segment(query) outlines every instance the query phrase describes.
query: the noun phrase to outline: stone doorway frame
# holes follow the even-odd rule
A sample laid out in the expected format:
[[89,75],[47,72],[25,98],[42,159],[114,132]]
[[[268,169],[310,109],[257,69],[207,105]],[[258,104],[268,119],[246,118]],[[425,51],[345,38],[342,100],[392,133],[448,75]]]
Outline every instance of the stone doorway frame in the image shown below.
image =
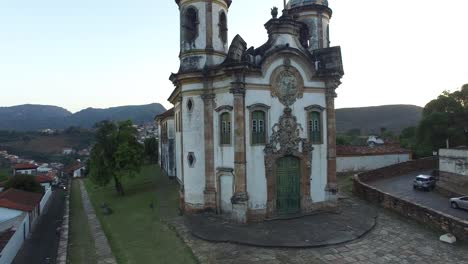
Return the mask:
[[306,213],[311,211],[312,203],[310,185],[311,187],[311,166],[313,148],[308,139],[299,137],[302,128],[289,107],[285,107],[283,115],[280,118],[279,122],[273,128],[273,133],[270,142],[266,146],[264,151],[265,155],[265,168],[267,184],[267,207],[266,218],[273,218],[277,216],[277,210],[276,206],[277,196],[277,161],[281,158],[288,156],[297,157],[300,161],[300,205],[301,213]]

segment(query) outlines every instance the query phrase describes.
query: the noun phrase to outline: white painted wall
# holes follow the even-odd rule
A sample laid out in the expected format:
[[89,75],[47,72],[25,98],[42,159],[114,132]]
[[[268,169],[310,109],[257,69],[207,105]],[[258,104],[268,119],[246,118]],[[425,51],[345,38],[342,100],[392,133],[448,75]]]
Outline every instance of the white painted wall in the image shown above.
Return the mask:
[[234,182],[233,177],[232,175],[221,175],[220,178],[220,205],[222,213],[228,213],[232,212],[232,206],[231,199],[233,195]]
[[439,170],[441,171],[463,175],[468,176],[468,150],[458,149],[440,149],[439,154]]
[[24,217],[23,220],[19,222],[16,226],[16,231],[9,241],[2,250],[0,254],[0,264],[8,264],[12,263],[19,250],[20,250],[25,240],[29,235],[30,230],[29,229],[29,218],[28,213],[24,213]]
[[17,217],[23,213],[22,211],[18,210],[11,209],[7,208],[0,207],[0,222],[8,221],[9,220]]
[[48,188],[44,194],[40,202],[40,214],[41,214],[45,213],[43,211],[44,208],[47,204],[52,194],[52,192],[51,188]]
[[411,160],[411,154],[386,154],[382,155],[362,156],[357,156],[337,157],[337,172],[365,171],[372,170],[385,167],[396,164],[405,162]]
[[36,174],[37,170],[35,169],[27,169],[23,170],[15,170],[15,174],[24,174],[31,175]]
[[82,170],[86,169],[83,167],[82,168],[75,170],[74,170],[73,174],[73,178],[77,178],[82,177],[84,176],[82,172]]
[[[184,173],[187,177],[184,177],[185,197],[185,202],[195,207],[203,207],[204,202],[205,176],[205,158],[204,154],[205,149],[204,130],[203,132],[204,122],[204,110],[203,101],[200,96],[192,96],[193,104],[193,108],[191,112],[189,112],[185,103],[182,105],[183,109],[183,115],[182,116],[184,140],[183,157],[186,159],[190,151],[194,153],[196,161],[193,167],[189,166],[188,162],[184,162]],[[183,90],[186,88],[183,85]]]

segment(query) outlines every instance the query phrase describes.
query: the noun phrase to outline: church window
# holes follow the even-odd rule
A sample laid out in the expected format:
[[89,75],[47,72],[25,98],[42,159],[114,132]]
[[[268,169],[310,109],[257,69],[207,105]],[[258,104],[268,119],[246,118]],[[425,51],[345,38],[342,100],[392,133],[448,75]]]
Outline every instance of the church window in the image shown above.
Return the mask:
[[220,115],[220,144],[223,145],[227,145],[231,144],[231,117],[230,113],[226,112],[225,112]]
[[266,138],[265,117],[266,116],[265,112],[260,110],[257,110],[252,112],[251,117],[252,121],[251,119],[252,126],[251,128],[252,144],[265,144]]
[[193,152],[189,152],[189,155],[188,153],[187,159],[189,166],[193,168],[195,164],[196,160],[195,156]]
[[226,14],[223,12],[221,12],[219,18],[219,36],[223,43],[226,44],[227,42],[228,33],[227,20]]
[[198,23],[199,25],[198,16],[198,11],[193,7],[189,7],[184,13],[182,19],[182,25],[183,39],[187,42],[191,43],[194,42],[198,35]]
[[187,110],[190,112],[192,112],[194,105],[193,101],[190,97],[187,102]]
[[308,127],[309,135],[309,139],[311,143],[316,144],[321,144],[322,142],[322,136],[321,117],[321,113],[316,111],[311,111],[309,114]]

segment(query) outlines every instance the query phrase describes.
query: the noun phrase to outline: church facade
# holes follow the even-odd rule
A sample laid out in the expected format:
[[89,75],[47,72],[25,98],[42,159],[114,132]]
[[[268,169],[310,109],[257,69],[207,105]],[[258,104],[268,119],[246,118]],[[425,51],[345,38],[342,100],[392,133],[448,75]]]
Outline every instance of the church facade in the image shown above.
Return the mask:
[[175,88],[169,99],[174,106],[175,146],[175,171],[181,186],[180,193],[180,207],[187,214],[208,211],[217,212],[242,223],[298,214],[304,214],[325,206],[333,206],[336,200],[336,176],[335,89],[339,86],[343,72],[340,47],[330,47],[329,24],[332,13],[326,0],[291,0],[286,4],[282,15],[278,17],[277,8],[272,9],[272,18],[264,25],[269,35],[265,44],[257,48],[251,47],[238,35],[228,44],[228,14],[231,0],[176,0],[180,13],[180,70],[169,77]]

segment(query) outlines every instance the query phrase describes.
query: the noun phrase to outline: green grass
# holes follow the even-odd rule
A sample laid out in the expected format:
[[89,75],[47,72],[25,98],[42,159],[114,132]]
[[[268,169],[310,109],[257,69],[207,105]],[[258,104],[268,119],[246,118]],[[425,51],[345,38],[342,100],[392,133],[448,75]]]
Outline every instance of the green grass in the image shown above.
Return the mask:
[[353,186],[353,175],[354,177],[355,173],[346,173],[337,176],[337,180],[338,186],[340,191],[344,192],[346,194],[352,194]]
[[69,245],[69,257],[70,263],[75,264],[87,263],[92,264],[97,263],[93,240],[88,223],[87,215],[85,214],[81,198],[81,193],[78,181],[73,181],[70,200],[70,227],[69,234],[70,238]]
[[[97,187],[87,179],[85,183],[91,199],[111,246],[113,252],[119,264],[128,263],[190,264],[197,262],[190,250],[171,228],[161,220],[177,216],[178,187],[162,175],[158,166],[146,166],[135,178],[125,179],[123,184],[126,195],[122,198],[116,194],[113,183],[105,187]],[[102,215],[100,205],[106,202],[114,212],[110,217]],[[154,209],[150,208],[150,203],[154,203]]]

